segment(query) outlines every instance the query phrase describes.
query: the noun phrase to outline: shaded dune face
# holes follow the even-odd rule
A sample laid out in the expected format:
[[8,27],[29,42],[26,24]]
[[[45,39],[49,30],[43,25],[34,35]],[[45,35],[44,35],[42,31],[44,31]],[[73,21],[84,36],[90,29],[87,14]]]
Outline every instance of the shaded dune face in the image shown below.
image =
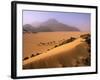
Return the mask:
[[56,68],[61,67],[68,67],[83,66],[87,66],[85,65],[81,62],[82,60],[80,59],[87,58],[85,57],[89,56],[89,54],[87,50],[88,44],[87,46],[86,42],[82,42],[83,40],[84,39],[80,38],[72,42],[58,47],[51,50],[45,53],[41,54],[37,56],[24,61],[23,62],[23,69],[32,69],[47,68],[54,68],[58,67]]

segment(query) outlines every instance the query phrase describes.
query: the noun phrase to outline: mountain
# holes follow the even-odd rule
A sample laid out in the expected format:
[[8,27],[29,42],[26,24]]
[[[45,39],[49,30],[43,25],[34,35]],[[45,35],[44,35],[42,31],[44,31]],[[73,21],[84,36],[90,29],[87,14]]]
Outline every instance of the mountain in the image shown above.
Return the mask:
[[52,31],[78,31],[80,30],[76,28],[65,24],[61,23],[55,19],[50,19],[40,25],[43,27],[40,27],[45,29],[46,29],[46,28]]
[[25,24],[23,27],[23,32],[36,32],[36,28],[29,24]]
[[23,28],[24,30],[32,32],[48,32],[61,31],[80,31],[78,28],[70,26],[71,25],[67,25],[60,22],[55,19],[50,19],[40,24],[40,26],[36,27],[31,26],[33,25],[28,24],[24,25]]

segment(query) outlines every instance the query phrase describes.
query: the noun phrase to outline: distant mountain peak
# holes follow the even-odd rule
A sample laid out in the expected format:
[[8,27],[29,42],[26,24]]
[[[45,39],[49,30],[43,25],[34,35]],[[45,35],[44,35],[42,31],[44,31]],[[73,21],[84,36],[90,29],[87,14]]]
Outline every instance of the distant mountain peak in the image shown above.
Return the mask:
[[48,20],[42,23],[35,27],[34,26],[36,25],[30,25],[32,26],[28,25],[26,26],[29,26],[25,28],[25,24],[24,27],[25,32],[26,31],[39,32],[48,32],[61,31],[80,31],[78,28],[70,26],[71,25],[64,24],[55,19],[48,19]]

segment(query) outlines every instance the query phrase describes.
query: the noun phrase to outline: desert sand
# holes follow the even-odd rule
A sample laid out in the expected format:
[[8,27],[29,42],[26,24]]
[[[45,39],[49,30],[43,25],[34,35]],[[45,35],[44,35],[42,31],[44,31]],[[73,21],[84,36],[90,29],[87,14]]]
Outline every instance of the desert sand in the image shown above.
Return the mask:
[[[28,69],[45,68],[50,68],[63,67],[67,67],[84,66],[88,66],[84,64],[86,63],[85,62],[86,58],[91,54],[88,51],[88,45],[84,40],[83,38],[80,38],[80,35],[85,34],[85,32],[41,32],[37,33],[24,33],[24,38],[23,36],[24,43],[23,47],[24,47],[23,51],[24,51],[23,57],[29,56],[33,53],[41,53],[38,55],[33,57],[29,57],[29,59],[25,60],[23,60],[23,69]],[[73,41],[69,43],[67,43],[63,45],[55,47],[54,46],[59,44],[63,41],[68,39],[69,38],[71,37],[73,37],[77,38]]]
[[39,53],[43,53],[49,50],[51,50],[54,46],[59,44],[65,40],[66,40],[71,37],[73,37],[77,38],[81,35],[86,33],[88,32],[40,32],[36,33],[24,33],[23,36],[23,58],[28,57],[32,54]]

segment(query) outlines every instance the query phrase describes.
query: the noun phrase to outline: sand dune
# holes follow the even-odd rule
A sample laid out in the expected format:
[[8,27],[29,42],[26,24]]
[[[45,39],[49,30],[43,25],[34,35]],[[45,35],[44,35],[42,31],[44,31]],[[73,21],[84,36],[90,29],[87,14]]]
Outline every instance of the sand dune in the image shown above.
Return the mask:
[[80,67],[81,66],[85,66],[82,62],[81,64],[77,62],[79,61],[79,60],[88,56],[89,56],[89,51],[88,53],[87,48],[88,46],[86,42],[84,42],[84,39],[80,38],[79,38],[74,41],[60,46],[50,50],[51,51],[48,51],[32,58],[26,59],[28,60],[23,61],[23,67],[24,69],[28,69],[43,68],[49,68],[64,67],[72,67],[77,66],[78,63]]
[[[71,37],[73,37],[78,38],[80,35],[88,33],[86,32],[39,32],[37,33],[24,33],[23,36],[23,58],[28,57],[30,57],[31,54],[38,53],[43,53],[51,49],[56,45],[60,44],[62,41],[66,40]],[[44,45],[39,44],[41,43],[44,43]]]

